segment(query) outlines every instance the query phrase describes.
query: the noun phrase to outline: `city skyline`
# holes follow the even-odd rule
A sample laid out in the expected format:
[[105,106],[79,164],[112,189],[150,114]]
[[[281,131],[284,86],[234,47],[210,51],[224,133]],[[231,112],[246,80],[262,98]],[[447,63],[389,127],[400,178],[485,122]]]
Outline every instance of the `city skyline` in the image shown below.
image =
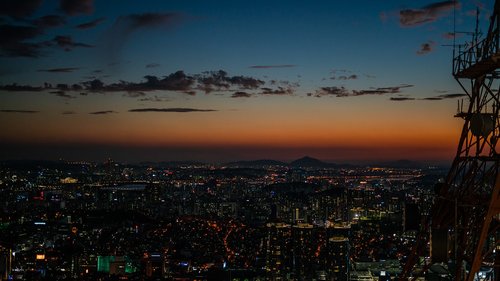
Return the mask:
[[[253,2],[143,1],[138,5],[132,1],[25,1],[22,5],[14,1],[4,1],[2,9],[1,31],[5,42],[0,44],[0,117],[1,158],[84,159],[95,160],[110,157],[121,161],[174,160],[222,161],[267,158],[290,161],[306,154],[323,160],[343,162],[408,159],[449,163],[454,156],[462,122],[454,117],[458,101],[465,95],[451,75],[453,31],[473,31],[478,10],[479,27],[485,33],[492,4],[484,1],[427,1],[420,3],[409,1],[361,1],[357,4],[322,1],[303,3],[296,1]],[[470,41],[470,35],[457,32],[456,43]]]

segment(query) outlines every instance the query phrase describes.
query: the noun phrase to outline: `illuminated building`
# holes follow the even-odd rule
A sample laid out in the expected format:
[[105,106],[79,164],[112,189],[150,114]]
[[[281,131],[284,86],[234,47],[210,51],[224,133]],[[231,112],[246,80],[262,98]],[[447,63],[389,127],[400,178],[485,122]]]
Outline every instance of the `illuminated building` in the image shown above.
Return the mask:
[[317,228],[315,228],[310,224],[300,223],[292,227],[292,269],[296,276],[300,279],[303,277],[313,275],[319,267],[317,255],[319,255],[318,249]]
[[325,267],[331,280],[348,280],[349,272],[349,256],[350,250],[349,239],[344,237],[333,237],[328,239],[326,246],[327,250],[327,257],[325,261]]
[[327,230],[326,253],[323,266],[326,270],[330,280],[348,280],[350,265],[350,241],[351,229],[350,225],[335,225],[327,228]]
[[12,270],[12,250],[4,247],[0,245],[0,275],[2,279],[0,280],[8,280]]
[[266,256],[266,269],[270,276],[271,280],[284,280],[282,276],[290,270],[289,251],[289,246],[291,235],[291,230],[290,225],[282,223],[267,223]]

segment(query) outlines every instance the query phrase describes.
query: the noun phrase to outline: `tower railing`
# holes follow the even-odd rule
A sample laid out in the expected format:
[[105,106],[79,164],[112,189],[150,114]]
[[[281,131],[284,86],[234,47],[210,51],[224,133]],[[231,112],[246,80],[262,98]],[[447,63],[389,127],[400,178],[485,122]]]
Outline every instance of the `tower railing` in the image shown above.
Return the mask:
[[468,47],[464,50],[459,50],[459,54],[453,58],[453,76],[460,78],[473,78],[491,68],[494,70],[498,64],[497,59],[500,59],[499,48],[499,32],[494,32],[492,37],[484,39]]

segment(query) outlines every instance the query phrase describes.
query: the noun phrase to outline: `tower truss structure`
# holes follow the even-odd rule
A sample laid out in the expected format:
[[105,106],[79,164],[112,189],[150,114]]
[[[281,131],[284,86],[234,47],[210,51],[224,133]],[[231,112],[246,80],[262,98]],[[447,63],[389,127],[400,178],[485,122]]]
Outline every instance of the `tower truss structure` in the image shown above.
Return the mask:
[[[499,30],[500,0],[496,0],[488,31],[483,40],[473,42],[459,50],[453,61],[453,75],[465,93],[466,107],[459,103],[459,109],[456,117],[463,118],[464,122],[455,158],[444,183],[436,185],[436,197],[430,215],[423,224],[414,248],[400,276],[401,281],[424,274],[431,265],[438,262],[447,263],[451,279],[472,281],[481,280],[500,280],[500,156],[497,151],[500,134],[500,67]],[[415,266],[426,251],[430,249],[431,261],[421,265],[421,270],[416,270]],[[442,246],[443,240],[437,241],[433,235],[439,232],[447,244]],[[441,254],[436,253],[440,247]]]

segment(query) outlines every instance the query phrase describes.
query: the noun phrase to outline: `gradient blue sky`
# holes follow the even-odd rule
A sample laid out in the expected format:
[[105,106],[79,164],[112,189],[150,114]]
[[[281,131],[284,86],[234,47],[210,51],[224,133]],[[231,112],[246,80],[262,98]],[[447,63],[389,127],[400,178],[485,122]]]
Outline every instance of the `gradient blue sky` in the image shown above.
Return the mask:
[[[160,160],[182,160],[225,161],[239,159],[273,158],[288,160],[307,154],[330,161],[368,161],[407,158],[419,160],[446,161],[452,159],[462,122],[452,118],[461,91],[451,74],[452,45],[455,18],[456,31],[473,31],[478,8],[480,29],[486,32],[493,1],[319,1],[54,1],[26,0],[23,6],[13,0],[0,3],[0,35],[6,39],[0,46],[0,135],[4,148],[0,158],[88,158],[93,160],[111,157],[125,161]],[[161,79],[181,70],[192,84],[181,87],[147,83],[146,74]],[[463,43],[471,38],[469,34],[457,34],[456,43]],[[90,88],[88,81],[101,81],[101,88]],[[65,89],[62,84],[78,84],[79,88]]]

